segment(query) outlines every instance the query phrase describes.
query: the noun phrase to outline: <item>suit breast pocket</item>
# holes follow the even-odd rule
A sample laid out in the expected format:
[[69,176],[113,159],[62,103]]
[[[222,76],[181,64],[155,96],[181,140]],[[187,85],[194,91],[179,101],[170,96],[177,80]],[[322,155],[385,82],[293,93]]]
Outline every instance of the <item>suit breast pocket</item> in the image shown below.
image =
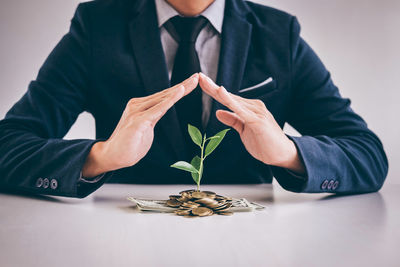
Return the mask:
[[250,87],[245,88],[241,89],[237,92],[239,96],[241,96],[245,98],[260,98],[266,95],[272,94],[273,93],[277,91],[277,85],[276,80],[271,77],[262,82]]

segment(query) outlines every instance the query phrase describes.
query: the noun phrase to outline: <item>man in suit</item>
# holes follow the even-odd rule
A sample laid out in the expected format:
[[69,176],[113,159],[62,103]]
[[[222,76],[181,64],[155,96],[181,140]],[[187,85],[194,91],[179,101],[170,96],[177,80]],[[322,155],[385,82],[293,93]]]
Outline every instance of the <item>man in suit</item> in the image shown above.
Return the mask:
[[[210,136],[229,126],[236,130],[229,132],[219,148],[207,158],[203,183],[271,183],[273,175],[285,189],[296,192],[360,193],[377,191],[381,188],[387,174],[388,164],[381,142],[360,117],[350,107],[350,101],[341,97],[328,72],[314,52],[300,36],[300,27],[295,17],[278,10],[242,0],[136,0],[102,0],[80,4],[72,21],[70,30],[51,53],[25,95],[12,108],[0,123],[0,187],[24,190],[34,193],[78,197],[86,197],[106,182],[125,183],[191,183],[190,175],[168,167],[178,160],[190,160],[196,151],[186,132],[187,122],[199,127]],[[96,119],[96,140],[66,140],[62,139],[82,111],[89,111]],[[285,135],[282,128],[286,121],[294,127],[304,136],[294,137]]]

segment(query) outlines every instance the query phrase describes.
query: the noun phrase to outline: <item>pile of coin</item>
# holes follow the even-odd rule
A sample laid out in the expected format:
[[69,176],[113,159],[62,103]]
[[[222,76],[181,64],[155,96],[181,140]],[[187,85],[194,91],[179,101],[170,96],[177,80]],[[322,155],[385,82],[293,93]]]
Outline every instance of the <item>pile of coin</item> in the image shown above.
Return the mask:
[[207,191],[186,190],[179,193],[181,195],[170,195],[168,200],[166,204],[170,207],[177,208],[175,213],[180,216],[200,216],[198,217],[210,216],[214,214],[223,215],[232,215],[233,213],[229,211],[232,205],[232,200],[231,198],[219,195],[213,192]]

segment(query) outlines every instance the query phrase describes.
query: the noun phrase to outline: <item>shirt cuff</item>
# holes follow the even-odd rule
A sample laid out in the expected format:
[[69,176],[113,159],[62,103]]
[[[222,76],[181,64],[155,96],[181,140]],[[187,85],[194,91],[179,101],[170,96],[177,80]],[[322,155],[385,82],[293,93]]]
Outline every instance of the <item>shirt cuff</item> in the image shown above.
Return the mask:
[[80,172],[80,177],[78,181],[80,183],[86,183],[93,184],[98,182],[104,178],[106,174],[107,173],[104,173],[95,177],[91,178],[87,178],[83,177],[82,172]]
[[102,174],[93,178],[84,178],[81,172],[78,180],[77,187],[77,191],[78,197],[82,198],[87,196],[95,191],[100,187],[112,177],[114,172],[109,172]]

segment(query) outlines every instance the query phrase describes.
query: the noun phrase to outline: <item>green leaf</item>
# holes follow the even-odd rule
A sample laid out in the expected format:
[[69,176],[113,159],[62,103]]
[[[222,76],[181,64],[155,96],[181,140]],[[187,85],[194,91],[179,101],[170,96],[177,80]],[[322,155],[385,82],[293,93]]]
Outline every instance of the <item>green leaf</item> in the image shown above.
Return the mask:
[[221,131],[214,136],[212,137],[220,137],[218,138],[212,138],[207,145],[205,151],[205,157],[206,157],[212,153],[221,142],[225,136],[226,134],[230,129],[226,129],[222,131]]
[[211,137],[210,137],[206,140],[217,139],[222,138],[219,136],[213,136]]
[[[200,164],[201,160],[199,156],[196,155],[192,160],[191,163],[191,165],[197,169],[199,172],[200,168]],[[194,173],[192,172],[191,174],[193,179],[197,185],[198,184],[200,183],[200,174],[198,173]]]
[[194,143],[201,147],[202,143],[202,135],[198,128],[189,124],[188,125],[188,131],[190,136]]
[[183,161],[179,161],[170,166],[171,167],[186,171],[193,173],[198,173],[198,170],[191,164],[187,162]]

